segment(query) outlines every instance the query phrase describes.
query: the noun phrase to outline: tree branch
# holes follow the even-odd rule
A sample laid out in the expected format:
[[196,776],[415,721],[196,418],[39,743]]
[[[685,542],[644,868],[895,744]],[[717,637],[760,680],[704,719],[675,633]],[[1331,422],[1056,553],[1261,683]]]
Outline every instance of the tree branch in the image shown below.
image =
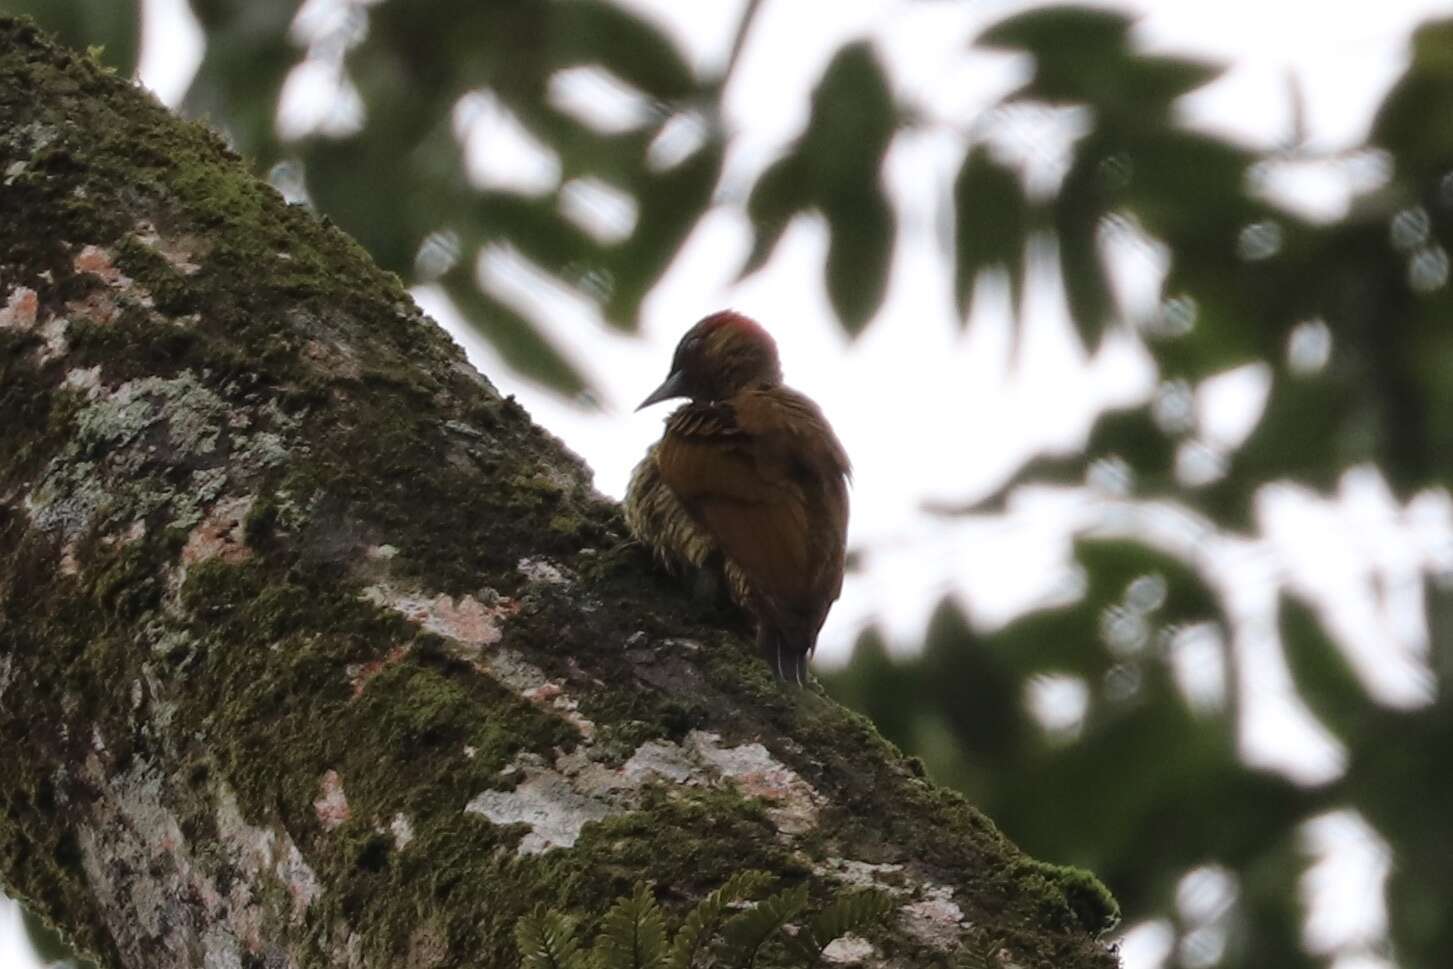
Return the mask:
[[8,762],[0,775],[0,878],[107,966],[515,966],[515,922],[539,903],[595,919],[642,878],[674,916],[748,866],[809,887],[816,910],[848,886],[880,886],[900,902],[873,966],[943,964],[961,942],[1000,939],[1020,966],[1111,967],[1116,959],[1096,940],[1114,906],[1090,876],[1029,861],[959,797],[932,784],[865,722],[818,693],[778,686],[740,637],[703,616],[625,540],[616,506],[592,492],[587,469],[467,364],[461,352],[350,239],[256,181],[208,130],[176,120],[142,92],[14,19],[0,18],[0,537],[0,730]]

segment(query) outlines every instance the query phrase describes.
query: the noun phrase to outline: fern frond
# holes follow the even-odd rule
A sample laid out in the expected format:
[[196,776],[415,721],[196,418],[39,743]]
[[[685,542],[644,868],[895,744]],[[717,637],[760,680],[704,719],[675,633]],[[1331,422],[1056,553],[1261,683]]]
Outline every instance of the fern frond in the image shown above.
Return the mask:
[[722,931],[726,944],[724,958],[726,964],[744,969],[752,969],[763,945],[788,922],[797,915],[806,904],[808,896],[808,886],[805,882],[795,888],[783,891],[764,899],[751,909],[734,917],[725,924]]
[[540,905],[532,912],[520,918],[516,924],[514,934],[521,957],[521,969],[588,969],[578,941],[575,937],[575,921],[570,918]]
[[756,897],[766,890],[775,879],[769,873],[758,870],[745,870],[732,876],[722,886],[705,897],[687,916],[675,936],[667,962],[667,969],[693,969],[694,962],[716,933],[731,905],[743,899]]
[[846,893],[840,896],[824,909],[811,918],[789,945],[803,961],[804,967],[816,966],[823,951],[832,941],[846,934],[855,933],[882,922],[894,911],[896,904],[892,897],[883,892],[868,890]]
[[632,895],[619,898],[602,920],[600,932],[595,941],[594,954],[597,969],[662,969],[666,954],[666,936],[664,920],[660,909],[648,887],[638,882]]
[[995,956],[1003,944],[1003,940],[994,940],[987,943],[973,944],[965,943],[959,951],[954,964],[954,969],[1000,969],[1000,962]]

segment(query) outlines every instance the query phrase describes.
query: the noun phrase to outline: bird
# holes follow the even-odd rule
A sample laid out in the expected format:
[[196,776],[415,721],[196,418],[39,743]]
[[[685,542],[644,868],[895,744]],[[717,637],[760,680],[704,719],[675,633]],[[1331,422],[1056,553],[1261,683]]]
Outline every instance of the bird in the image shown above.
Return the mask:
[[675,350],[668,376],[636,409],[679,397],[688,400],[666,418],[663,434],[634,469],[623,506],[628,529],[667,570],[678,574],[708,572],[720,576],[732,601],[753,619],[759,651],[780,679],[806,685],[808,663],[829,610],[842,592],[852,464],[820,408],[808,397],[784,384],[776,343],[764,327],[741,313],[725,309],[702,318],[683,335]]

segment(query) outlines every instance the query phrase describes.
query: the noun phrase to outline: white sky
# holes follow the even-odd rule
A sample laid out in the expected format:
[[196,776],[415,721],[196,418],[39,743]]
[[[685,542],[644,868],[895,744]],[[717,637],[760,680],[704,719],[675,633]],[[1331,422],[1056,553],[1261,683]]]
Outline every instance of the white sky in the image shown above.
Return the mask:
[[[935,233],[964,142],[956,131],[901,136],[891,151],[884,178],[901,218],[891,291],[880,315],[857,342],[848,342],[834,321],[821,284],[826,231],[810,218],[794,224],[766,268],[739,284],[732,279],[750,243],[749,227],[730,204],[715,208],[690,239],[686,251],[644,306],[641,339],[622,337],[602,324],[590,303],[506,251],[492,253],[481,273],[495,293],[530,306],[554,342],[600,389],[597,405],[587,408],[518,377],[426,287],[415,294],[467,349],[477,366],[590,463],[601,491],[617,496],[669,407],[633,414],[634,405],[661,380],[679,334],[703,314],[729,305],[760,319],[778,338],[788,381],[820,401],[856,462],[851,542],[866,553],[821,637],[820,660],[840,663],[859,631],[876,621],[898,648],[918,642],[930,610],[950,592],[989,627],[1076,588],[1069,529],[1109,512],[1116,525],[1216,572],[1227,562],[1261,582],[1219,582],[1242,626],[1234,646],[1244,699],[1243,745],[1249,759],[1313,783],[1338,773],[1343,753],[1296,699],[1275,641],[1275,590],[1282,581],[1335,605],[1331,620],[1380,698],[1397,706],[1427,703],[1429,687],[1418,593],[1421,569],[1453,561],[1449,501],[1435,494],[1400,508],[1373,472],[1355,472],[1332,497],[1273,488],[1258,501],[1259,537],[1218,538],[1176,509],[1123,506],[1110,496],[1037,492],[1020,497],[1005,520],[947,519],[924,513],[924,501],[959,502],[990,490],[1033,452],[1078,448],[1099,408],[1144,400],[1156,388],[1153,366],[1130,340],[1112,340],[1093,361],[1074,350],[1047,248],[1035,270],[1021,373],[1007,373],[1009,307],[1002,285],[983,284],[967,332],[954,319],[952,287]],[[1285,143],[1292,125],[1288,78],[1296,77],[1306,97],[1309,146],[1333,151],[1361,142],[1374,109],[1404,67],[1410,27],[1449,8],[1431,0],[1131,0],[1111,5],[1143,14],[1135,36],[1149,49],[1233,64],[1226,76],[1180,104],[1185,122],[1262,147]],[[1026,68],[1016,56],[971,50],[974,34],[1027,3],[841,0],[829,5],[767,0],[727,95],[726,120],[737,135],[728,163],[725,194],[736,197],[806,122],[809,92],[830,56],[845,40],[868,35],[889,64],[897,98],[964,131]],[[199,60],[201,36],[181,0],[148,0],[141,78],[168,103],[178,102]],[[620,0],[666,25],[703,70],[723,64],[742,0]],[[1300,166],[1275,173],[1271,190],[1306,214],[1337,217],[1353,191],[1377,179],[1376,158],[1338,166]],[[1203,438],[1232,445],[1254,424],[1265,379],[1244,371],[1196,394],[1194,415]],[[319,111],[308,92],[333,88],[339,76],[313,67],[295,80],[283,126],[357,122]],[[1133,925],[1123,952],[1127,969],[1153,969],[1170,956],[1166,925]],[[1322,920],[1307,923],[1309,945],[1368,965],[1368,938]],[[629,205],[584,185],[571,202],[606,228],[631,217]],[[1029,150],[1053,182],[1056,143],[1068,129],[1052,124],[1033,131]],[[0,966],[27,967],[5,906],[0,900]],[[1164,256],[1142,247],[1130,283],[1145,288],[1164,267]],[[1341,816],[1308,833],[1309,851],[1329,856],[1330,832],[1362,823]],[[520,166],[551,188],[525,135],[519,143]],[[558,93],[591,103],[591,80]],[[1368,593],[1375,574],[1393,591],[1386,603]],[[326,19],[329,0],[311,0],[309,17]],[[495,155],[510,133],[501,122],[493,127]],[[1197,944],[1215,946],[1213,918]],[[1314,899],[1328,880],[1319,875],[1306,888]],[[1344,871],[1324,858],[1317,872]],[[1364,823],[1361,845],[1378,843]],[[627,97],[619,121],[631,123]]]

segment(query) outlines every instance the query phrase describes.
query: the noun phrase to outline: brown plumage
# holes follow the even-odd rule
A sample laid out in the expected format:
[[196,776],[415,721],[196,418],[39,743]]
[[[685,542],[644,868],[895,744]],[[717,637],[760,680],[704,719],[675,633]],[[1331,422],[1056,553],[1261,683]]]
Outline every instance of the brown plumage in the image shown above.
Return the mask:
[[641,406],[679,396],[690,400],[667,418],[664,435],[635,469],[625,500],[626,519],[631,530],[671,570],[720,569],[733,600],[754,618],[760,650],[781,677],[805,683],[806,665],[828,611],[840,593],[844,567],[850,465],[845,452],[818,407],[809,398],[783,385],[775,344],[765,330],[745,316],[728,311],[703,318],[679,342],[668,378]]

